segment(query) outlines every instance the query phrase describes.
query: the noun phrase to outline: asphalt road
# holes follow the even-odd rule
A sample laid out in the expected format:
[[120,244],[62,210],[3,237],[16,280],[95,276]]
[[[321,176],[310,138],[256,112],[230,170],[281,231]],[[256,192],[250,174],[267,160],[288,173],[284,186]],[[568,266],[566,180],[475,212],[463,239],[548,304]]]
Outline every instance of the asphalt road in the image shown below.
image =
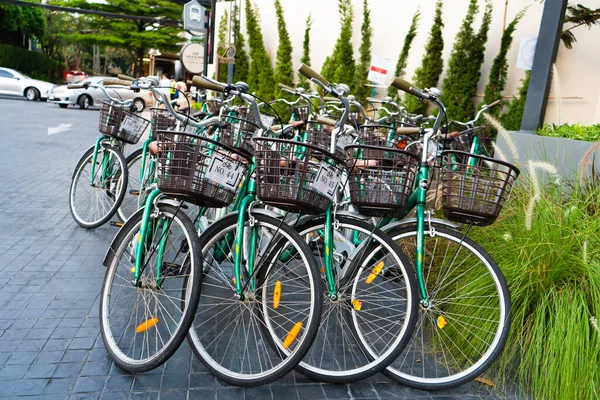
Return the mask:
[[71,175],[78,159],[97,137],[98,110],[62,109],[53,104],[0,97],[0,398],[109,399],[141,398],[148,399],[342,399],[479,399],[512,397],[475,382],[444,392],[424,392],[400,386],[380,375],[349,385],[329,385],[311,381],[294,372],[272,384],[256,388],[242,388],[232,387],[215,379],[193,355],[186,343],[163,367],[145,374],[131,375],[116,368],[108,358],[99,334],[98,312],[99,294],[104,274],[101,262],[110,241],[117,231],[116,227],[106,226],[87,231],[76,225],[69,212],[68,195]]

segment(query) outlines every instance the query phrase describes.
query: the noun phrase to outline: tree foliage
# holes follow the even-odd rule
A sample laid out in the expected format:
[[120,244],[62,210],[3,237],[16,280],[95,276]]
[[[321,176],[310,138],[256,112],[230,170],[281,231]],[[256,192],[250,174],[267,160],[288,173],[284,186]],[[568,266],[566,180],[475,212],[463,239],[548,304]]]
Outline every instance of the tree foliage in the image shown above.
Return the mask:
[[478,12],[477,0],[471,0],[465,17],[456,38],[449,62],[448,72],[443,85],[443,100],[450,118],[461,121],[468,120],[475,110],[473,99],[477,91],[477,86],[481,73],[481,66],[483,62],[488,33],[491,22],[492,4],[487,0],[482,22],[479,30],[476,35],[473,29],[473,21]]
[[573,26],[563,30],[561,35],[561,39],[567,49],[572,49],[573,45],[577,40],[572,31],[572,30],[581,26],[585,26],[589,29],[596,25],[600,26],[600,8],[596,9],[591,9],[579,4],[575,5],[567,5],[567,14],[565,17],[563,25],[568,24],[573,24]]
[[341,33],[336,43],[332,54],[326,58],[322,68],[322,75],[331,82],[351,84],[355,75],[355,63],[353,54],[352,37],[353,9],[351,0],[338,0],[338,8],[340,17]]
[[521,81],[521,85],[519,89],[519,96],[512,99],[508,106],[507,112],[501,117],[501,121],[504,127],[508,130],[518,130],[520,129],[524,111],[530,79],[530,71],[526,71],[526,75]]
[[294,83],[294,73],[291,56],[293,49],[292,45],[286,25],[283,9],[279,0],[275,0],[275,8],[276,12],[279,42],[276,57],[275,78],[275,82],[285,84],[291,87]]
[[[218,36],[217,57],[226,57],[226,53],[228,41],[227,40],[228,29],[229,15],[226,9],[220,20],[218,32]],[[223,82],[227,82],[227,73],[228,65],[225,63],[219,63],[218,79]]]
[[246,18],[246,29],[248,36],[250,57],[251,61],[248,76],[248,83],[251,91],[256,92],[259,97],[268,101],[273,98],[274,80],[274,73],[272,65],[264,44],[259,18],[259,12],[256,6],[253,7],[250,0],[246,0],[245,4]]
[[[373,30],[371,24],[370,11],[368,5],[368,0],[363,0],[363,22],[361,28],[361,44],[359,50],[359,58],[355,73],[356,73],[356,77],[352,83],[354,87],[353,91],[357,98],[362,101],[367,97],[370,91],[369,87],[365,86],[368,82],[368,75],[372,57],[371,53],[372,37]],[[352,82],[345,82],[349,84]]]
[[[179,53],[181,40],[180,34],[182,29],[168,26],[162,26],[146,20],[123,20],[111,19],[93,14],[89,19],[92,33],[75,32],[64,38],[74,42],[92,43],[97,45],[128,49],[135,63],[135,75],[140,76],[142,73],[143,57],[151,48],[158,49],[162,52]],[[97,2],[92,3],[85,0],[65,0],[61,5],[88,10],[93,10],[144,17],[164,17],[172,19],[181,19],[182,6],[169,0],[107,0],[101,3]]]
[[[505,88],[508,74],[508,66],[507,55],[513,40],[513,36],[517,25],[524,15],[526,10],[522,10],[515,17],[506,28],[502,36],[500,49],[498,54],[495,58],[491,67],[489,76],[489,80],[484,90],[484,98],[482,104],[490,104],[497,100],[502,100],[502,92]],[[495,116],[499,115],[502,106],[488,110],[490,114]]]
[[28,37],[34,37],[40,40],[44,39],[46,28],[46,22],[44,12],[42,9],[33,7],[25,7],[1,4],[0,7],[0,35],[3,32],[12,32],[17,31]]
[[[396,77],[402,77],[404,76],[409,54],[413,41],[417,34],[417,29],[419,20],[421,15],[419,9],[414,15],[411,22],[408,32],[405,37],[402,49],[399,55],[396,65],[394,75]],[[387,95],[393,98],[398,99],[398,90],[390,85],[387,90]]]
[[[303,53],[299,63],[304,64],[311,66],[310,49],[310,34],[312,23],[311,15],[309,14],[308,18],[307,18],[303,44]],[[298,76],[298,86],[307,89],[311,88],[308,79],[303,75],[299,73]]]
[[239,10],[237,6],[234,6],[234,13],[233,27],[234,37],[234,45],[236,49],[234,76],[234,82],[238,82],[240,81],[245,82],[248,80],[249,64],[248,55],[245,48],[245,39],[242,32],[241,33],[239,18]]

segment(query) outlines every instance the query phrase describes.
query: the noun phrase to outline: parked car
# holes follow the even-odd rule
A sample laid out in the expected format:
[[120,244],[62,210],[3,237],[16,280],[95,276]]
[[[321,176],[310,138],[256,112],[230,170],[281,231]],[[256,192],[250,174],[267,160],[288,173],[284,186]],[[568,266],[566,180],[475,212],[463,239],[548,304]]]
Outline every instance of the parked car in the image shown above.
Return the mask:
[[[56,103],[62,108],[66,108],[70,105],[77,105],[82,109],[86,109],[94,105],[99,106],[104,101],[110,100],[101,89],[92,87],[86,88],[69,89],[67,85],[62,85],[54,88],[49,94],[48,102]],[[151,91],[147,90],[141,90],[137,93],[124,86],[107,86],[108,93],[112,97],[124,100],[132,100],[138,111],[142,111],[147,107],[151,107],[154,103],[154,99]],[[102,85],[103,80],[108,77],[101,76],[99,77],[89,77],[83,83],[88,83],[91,85]]]
[[27,76],[12,69],[0,67],[0,94],[24,96],[31,101],[35,101],[39,99],[46,100],[50,91],[56,86],[51,83],[38,80],[32,79]]
[[81,71],[68,71],[65,76],[67,84],[68,83],[69,84],[73,83],[80,82],[86,79],[87,77],[86,73]]

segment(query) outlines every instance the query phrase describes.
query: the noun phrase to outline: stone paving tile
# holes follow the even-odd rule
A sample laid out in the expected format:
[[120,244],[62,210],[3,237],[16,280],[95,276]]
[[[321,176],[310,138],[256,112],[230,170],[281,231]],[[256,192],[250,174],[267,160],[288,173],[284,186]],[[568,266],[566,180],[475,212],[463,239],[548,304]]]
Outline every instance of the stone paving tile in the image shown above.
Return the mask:
[[[516,398],[514,396],[490,391],[481,384],[471,383],[460,388],[442,392],[425,392],[397,385],[381,375],[348,385],[320,384],[293,371],[270,385],[250,388],[234,387],[215,378],[193,354],[186,342],[163,367],[142,374],[132,375],[117,368],[109,359],[100,336],[98,316],[99,295],[105,271],[100,262],[117,229],[108,225],[89,231],[79,228],[70,215],[67,198],[72,171],[81,154],[90,146],[97,135],[97,111],[62,110],[52,104],[0,99],[0,113],[3,119],[0,131],[4,146],[12,151],[3,153],[0,163],[10,166],[9,173],[0,173],[0,216],[0,360],[0,399],[132,399],[269,400],[406,399],[455,400],[459,399]],[[51,136],[47,136],[47,128],[66,122],[74,125],[72,130]]]

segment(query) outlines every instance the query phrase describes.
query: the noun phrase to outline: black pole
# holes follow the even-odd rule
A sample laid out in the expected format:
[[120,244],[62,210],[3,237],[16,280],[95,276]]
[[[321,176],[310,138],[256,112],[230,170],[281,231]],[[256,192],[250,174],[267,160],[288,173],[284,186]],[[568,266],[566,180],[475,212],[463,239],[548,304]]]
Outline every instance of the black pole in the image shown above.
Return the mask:
[[568,0],[545,0],[544,8],[538,36],[526,101],[521,126],[521,131],[534,131],[543,125],[546,111],[551,81],[552,66],[556,59]]

